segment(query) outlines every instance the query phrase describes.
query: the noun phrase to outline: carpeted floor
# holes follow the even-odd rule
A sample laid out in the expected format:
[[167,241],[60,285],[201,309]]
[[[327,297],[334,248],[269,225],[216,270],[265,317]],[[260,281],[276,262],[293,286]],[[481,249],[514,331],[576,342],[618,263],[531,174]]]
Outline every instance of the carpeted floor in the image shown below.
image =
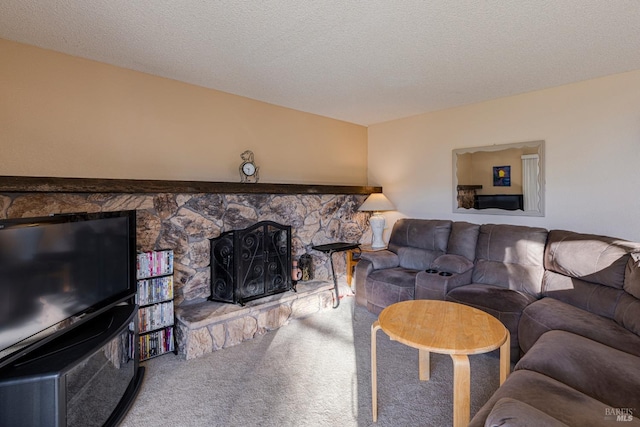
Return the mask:
[[[324,312],[299,320],[250,341],[189,361],[170,354],[147,361],[145,379],[139,396],[122,424],[123,427],[162,426],[378,426],[447,426],[452,424],[452,362],[449,356],[431,354],[431,379],[422,383],[418,378],[418,351],[390,340],[382,331],[378,331],[378,423],[372,423],[370,368],[370,327],[377,317],[355,303],[355,297],[343,297],[338,309]],[[499,386],[499,359],[497,351],[488,354],[471,356],[471,417]]]

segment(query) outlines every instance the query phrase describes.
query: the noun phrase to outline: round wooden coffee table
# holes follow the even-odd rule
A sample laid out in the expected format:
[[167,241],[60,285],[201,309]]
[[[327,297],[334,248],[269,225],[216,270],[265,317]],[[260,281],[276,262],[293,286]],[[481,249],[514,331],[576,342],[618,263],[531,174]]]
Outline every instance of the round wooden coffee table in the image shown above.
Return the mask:
[[500,385],[505,381],[510,371],[510,339],[508,330],[494,317],[480,310],[464,305],[451,302],[427,300],[413,300],[392,304],[381,312],[377,321],[372,324],[371,346],[372,409],[374,422],[377,422],[377,378],[376,355],[376,331],[381,328],[391,339],[419,350],[419,380],[428,380],[430,375],[429,352],[449,354],[453,361],[454,372],[453,403],[454,410],[453,417],[454,426],[465,426],[469,423],[470,413],[470,369],[468,355],[484,353],[500,348]]

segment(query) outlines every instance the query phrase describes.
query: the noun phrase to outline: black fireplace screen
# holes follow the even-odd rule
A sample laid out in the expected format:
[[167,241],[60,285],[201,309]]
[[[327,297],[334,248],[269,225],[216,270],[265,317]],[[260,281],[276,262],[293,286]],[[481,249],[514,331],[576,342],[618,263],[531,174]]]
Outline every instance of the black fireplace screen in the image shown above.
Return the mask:
[[282,225],[271,221],[263,221],[245,229],[229,231],[221,234],[218,238],[211,239],[211,293],[210,300],[241,304],[254,299],[294,289],[292,284],[291,273],[291,227]]

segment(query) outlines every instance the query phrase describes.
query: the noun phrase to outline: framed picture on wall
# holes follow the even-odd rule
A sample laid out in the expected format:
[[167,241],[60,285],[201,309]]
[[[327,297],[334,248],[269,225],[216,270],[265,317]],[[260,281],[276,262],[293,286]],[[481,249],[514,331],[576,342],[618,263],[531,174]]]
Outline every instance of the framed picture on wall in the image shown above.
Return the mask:
[[493,166],[493,186],[511,186],[511,170],[510,166]]

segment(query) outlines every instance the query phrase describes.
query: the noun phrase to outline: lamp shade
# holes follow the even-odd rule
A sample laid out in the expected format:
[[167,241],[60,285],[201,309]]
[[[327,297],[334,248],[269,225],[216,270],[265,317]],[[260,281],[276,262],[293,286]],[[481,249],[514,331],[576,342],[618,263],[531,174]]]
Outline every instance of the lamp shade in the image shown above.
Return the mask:
[[384,211],[395,210],[395,207],[391,201],[382,193],[371,193],[368,197],[358,210],[361,211],[372,211],[377,212]]

